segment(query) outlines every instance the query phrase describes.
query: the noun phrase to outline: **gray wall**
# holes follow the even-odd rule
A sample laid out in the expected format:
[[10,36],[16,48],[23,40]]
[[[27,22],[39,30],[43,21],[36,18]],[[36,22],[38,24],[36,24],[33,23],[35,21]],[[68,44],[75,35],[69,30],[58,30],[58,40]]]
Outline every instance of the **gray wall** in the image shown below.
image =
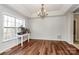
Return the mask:
[[73,21],[73,14],[71,13],[67,13],[67,14],[59,16],[57,16],[45,17],[44,19],[40,18],[31,18],[30,22],[31,30],[31,38],[34,39],[39,39],[52,40],[61,40],[66,41],[70,43],[73,43],[73,33],[72,35],[73,31],[73,27],[72,29]]
[[31,38],[36,39],[41,39],[54,40],[62,40],[63,39],[65,28],[64,30],[65,20],[64,16],[53,16],[51,17],[46,17],[43,19],[39,18],[33,19],[30,20],[31,30]]

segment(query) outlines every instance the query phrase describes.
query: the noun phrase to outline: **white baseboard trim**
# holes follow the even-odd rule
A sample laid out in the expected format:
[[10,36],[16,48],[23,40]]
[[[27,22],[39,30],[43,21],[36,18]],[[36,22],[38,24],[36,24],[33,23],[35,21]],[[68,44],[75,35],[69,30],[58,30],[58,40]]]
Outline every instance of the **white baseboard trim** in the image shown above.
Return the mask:
[[78,50],[79,48],[77,45],[73,44],[71,45],[75,46]]

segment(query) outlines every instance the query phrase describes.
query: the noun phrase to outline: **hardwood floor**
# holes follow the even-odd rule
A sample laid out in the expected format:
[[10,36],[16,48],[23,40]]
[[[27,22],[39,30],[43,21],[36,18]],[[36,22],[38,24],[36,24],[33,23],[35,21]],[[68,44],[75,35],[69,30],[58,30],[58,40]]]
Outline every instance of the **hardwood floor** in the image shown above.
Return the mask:
[[3,55],[79,55],[79,49],[78,49],[72,45],[67,43],[68,42],[62,41],[56,41],[42,40],[30,40],[29,44],[26,40],[26,42],[24,42],[24,46],[22,47],[19,45],[15,47],[11,48],[11,50],[3,52],[3,53],[0,54]]

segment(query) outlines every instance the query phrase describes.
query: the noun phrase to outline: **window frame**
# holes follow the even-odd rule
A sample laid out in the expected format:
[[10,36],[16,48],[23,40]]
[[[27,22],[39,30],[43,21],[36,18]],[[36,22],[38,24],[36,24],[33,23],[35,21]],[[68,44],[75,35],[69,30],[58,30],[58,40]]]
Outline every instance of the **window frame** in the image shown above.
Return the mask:
[[[5,18],[3,18],[4,21],[3,21],[3,32],[4,34],[3,34],[3,38],[5,38],[5,35],[7,35],[7,33],[5,34],[4,32],[6,31],[4,31],[5,28],[14,28],[15,30],[14,31],[15,31],[15,37],[13,37],[8,39],[7,37],[6,39],[3,39],[3,41],[8,41],[8,40],[12,40],[15,39],[17,34],[16,33],[17,33],[17,30],[19,26],[16,26],[16,23],[18,23],[18,22],[16,22],[16,21],[18,19],[18,20],[22,20],[22,24],[25,27],[25,24],[24,24],[25,23],[25,19],[20,19],[9,15],[3,15],[3,17],[5,16],[7,16],[7,17],[11,17],[15,19],[15,21],[14,21],[14,26],[11,27],[10,26],[8,27],[8,20],[7,20],[7,26],[4,26]],[[8,19],[8,18],[7,19]],[[24,22],[24,23],[23,23]]]

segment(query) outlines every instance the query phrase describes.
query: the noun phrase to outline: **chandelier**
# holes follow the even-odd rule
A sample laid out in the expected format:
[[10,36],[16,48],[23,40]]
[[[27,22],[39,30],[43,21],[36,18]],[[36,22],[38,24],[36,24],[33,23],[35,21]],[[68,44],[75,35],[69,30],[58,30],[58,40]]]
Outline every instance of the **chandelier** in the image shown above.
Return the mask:
[[38,12],[38,16],[43,17],[43,18],[48,15],[47,10],[45,8],[44,4],[41,4],[41,8]]

